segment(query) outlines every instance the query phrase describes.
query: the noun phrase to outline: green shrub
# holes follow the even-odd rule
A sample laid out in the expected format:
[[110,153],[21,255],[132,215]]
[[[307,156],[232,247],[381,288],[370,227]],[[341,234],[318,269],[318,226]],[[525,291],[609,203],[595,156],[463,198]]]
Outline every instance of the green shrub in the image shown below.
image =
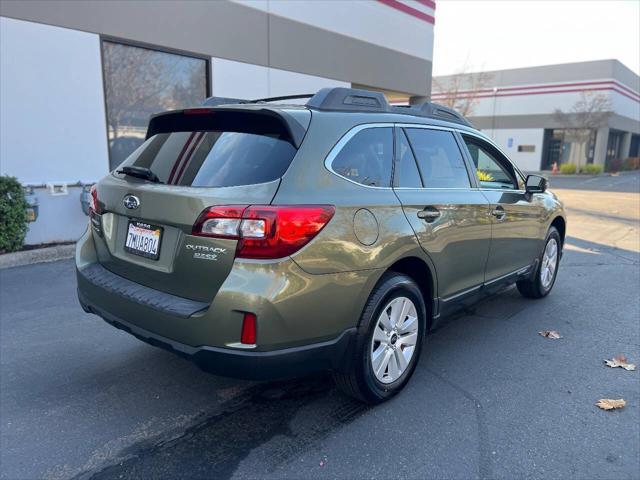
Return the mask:
[[603,171],[603,165],[595,164],[587,164],[580,168],[581,169],[580,173],[598,175],[596,174],[601,174]]
[[0,176],[0,253],[14,251],[22,248],[27,230],[27,218],[26,214],[27,204],[22,186],[15,177],[4,176]]
[[577,170],[577,168],[575,164],[571,163],[560,164],[560,172],[563,174],[575,174]]

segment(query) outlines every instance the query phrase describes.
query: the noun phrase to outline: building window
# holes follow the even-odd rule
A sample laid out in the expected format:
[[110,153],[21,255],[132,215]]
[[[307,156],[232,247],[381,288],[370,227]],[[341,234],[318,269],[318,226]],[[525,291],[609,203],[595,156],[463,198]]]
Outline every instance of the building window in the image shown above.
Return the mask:
[[593,162],[595,148],[596,130],[572,129],[546,129],[544,135],[544,141],[542,165],[543,170],[551,170],[555,162],[558,166],[565,163],[572,163],[578,166],[584,165]]
[[640,157],[640,135],[636,135],[634,134],[631,138],[629,154],[629,157]]
[[114,169],[130,154],[144,142],[149,116],[162,111],[201,105],[208,93],[208,61],[204,59],[122,44],[109,41],[102,41],[103,66],[107,119],[107,129],[110,159],[110,169]]
[[534,153],[535,151],[535,145],[518,145],[517,151],[523,153]]
[[605,161],[607,165],[612,161],[620,159],[623,136],[623,132],[611,130],[608,137],[606,156]]

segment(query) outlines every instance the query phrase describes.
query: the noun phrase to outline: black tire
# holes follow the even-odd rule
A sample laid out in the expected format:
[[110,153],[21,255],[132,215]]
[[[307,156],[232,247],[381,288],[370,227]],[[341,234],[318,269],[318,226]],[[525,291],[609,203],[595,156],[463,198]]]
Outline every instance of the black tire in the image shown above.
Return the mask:
[[[536,269],[532,276],[525,280],[521,280],[516,283],[518,290],[524,297],[537,299],[542,298],[549,294],[555,283],[557,276],[562,250],[562,241],[558,230],[552,226],[549,230],[545,239],[544,246],[538,260]],[[548,244],[553,239],[557,244],[558,251],[556,258],[556,264],[551,281],[546,287],[541,280],[541,271],[543,267],[543,257]]]
[[[427,309],[420,289],[412,279],[405,275],[393,272],[387,272],[381,278],[366,303],[361,316],[355,340],[355,347],[349,369],[345,372],[334,372],[333,377],[338,387],[346,394],[369,404],[378,404],[392,397],[404,387],[413,373],[420,355],[425,334]],[[406,297],[412,301],[416,309],[418,320],[417,340],[413,354],[405,370],[396,380],[389,383],[382,383],[376,377],[373,370],[371,359],[371,347],[372,337],[378,324],[378,319],[384,308],[388,307],[391,301],[399,297]]]

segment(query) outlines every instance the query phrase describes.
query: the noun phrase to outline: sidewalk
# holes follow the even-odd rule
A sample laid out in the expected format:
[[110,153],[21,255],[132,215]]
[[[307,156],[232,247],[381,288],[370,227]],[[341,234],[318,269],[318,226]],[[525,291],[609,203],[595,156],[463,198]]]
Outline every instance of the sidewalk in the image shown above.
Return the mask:
[[75,243],[71,244],[59,245],[3,254],[0,255],[0,269],[8,268],[44,262],[50,262],[64,259],[73,258],[75,254]]

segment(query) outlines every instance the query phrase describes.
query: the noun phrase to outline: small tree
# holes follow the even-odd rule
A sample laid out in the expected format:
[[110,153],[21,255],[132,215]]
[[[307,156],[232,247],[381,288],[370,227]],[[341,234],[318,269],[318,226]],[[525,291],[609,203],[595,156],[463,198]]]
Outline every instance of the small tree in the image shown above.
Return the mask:
[[433,79],[435,94],[440,94],[436,102],[455,110],[464,116],[471,116],[480,100],[480,95],[484,94],[493,80],[493,75],[487,72],[469,72],[466,62],[457,74],[441,79]]
[[27,230],[27,203],[25,199],[23,188],[16,178],[2,175],[0,178],[0,253],[15,251],[22,248]]
[[580,147],[576,159],[576,164],[578,171],[580,171],[582,158],[586,158],[586,151],[588,143],[593,131],[607,124],[607,121],[612,112],[612,106],[609,98],[605,95],[595,93],[591,91],[581,91],[579,99],[567,113],[557,108],[554,113],[555,120],[564,128],[568,130],[564,137],[568,140],[574,142]]

